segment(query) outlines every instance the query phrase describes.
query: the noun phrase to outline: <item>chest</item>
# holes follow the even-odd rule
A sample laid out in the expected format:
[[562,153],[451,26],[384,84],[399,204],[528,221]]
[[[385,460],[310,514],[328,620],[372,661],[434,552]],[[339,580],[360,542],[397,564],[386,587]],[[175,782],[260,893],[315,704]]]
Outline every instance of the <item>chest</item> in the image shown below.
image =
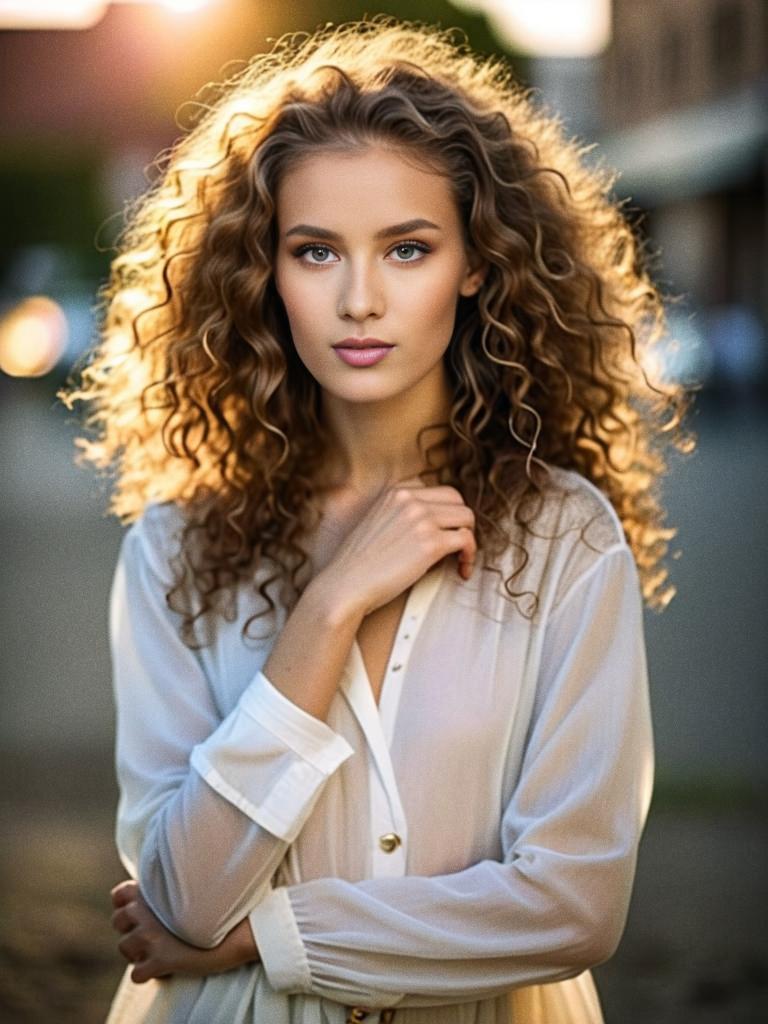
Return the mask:
[[[358,630],[356,637],[376,705],[378,705],[386,669],[409,594],[410,587],[385,605],[377,609],[364,618]],[[350,516],[327,512],[324,521],[311,537],[304,539],[303,544],[312,559],[315,573],[320,572],[332,559],[345,534],[355,523]]]
[[405,591],[391,602],[368,615],[361,624],[356,637],[362,656],[375,701],[378,705],[385,672],[409,592]]
[[[436,821],[435,835],[455,827],[455,794],[467,789],[499,810],[501,773],[513,785],[530,718],[540,655],[540,633],[523,616],[504,616],[503,597],[496,598],[495,578],[481,579],[469,586],[455,581],[441,568],[365,618],[358,626],[350,661],[327,722],[361,755],[341,767],[339,791],[330,785],[325,791],[327,801],[350,799],[349,815],[369,802],[355,787],[381,790],[379,811],[386,818],[391,793],[399,791],[409,821]],[[275,633],[264,629],[264,643],[242,643],[242,622],[260,605],[246,594],[238,617],[219,631],[217,643],[200,651],[220,717],[228,716],[268,655]],[[424,765],[440,765],[440,787],[423,785]],[[305,583],[326,566],[312,561],[300,582]],[[361,766],[366,759],[374,770],[367,776]],[[399,829],[382,823],[377,834]],[[279,608],[273,624],[279,630],[282,612]],[[477,775],[477,786],[471,785],[467,773]],[[323,546],[327,556],[334,544]],[[305,538],[301,546],[311,555]]]

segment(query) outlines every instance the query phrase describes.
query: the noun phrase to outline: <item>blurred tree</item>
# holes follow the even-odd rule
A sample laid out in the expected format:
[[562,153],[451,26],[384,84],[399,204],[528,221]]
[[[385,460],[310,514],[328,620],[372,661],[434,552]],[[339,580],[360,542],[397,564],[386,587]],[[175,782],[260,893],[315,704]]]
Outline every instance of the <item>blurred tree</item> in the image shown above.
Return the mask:
[[104,215],[99,196],[100,154],[81,147],[62,148],[40,143],[24,145],[5,144],[0,162],[0,280],[4,278],[18,249],[31,245],[50,245],[70,250],[75,264],[69,268],[73,277],[98,275],[106,269],[107,255],[96,250],[95,236]]

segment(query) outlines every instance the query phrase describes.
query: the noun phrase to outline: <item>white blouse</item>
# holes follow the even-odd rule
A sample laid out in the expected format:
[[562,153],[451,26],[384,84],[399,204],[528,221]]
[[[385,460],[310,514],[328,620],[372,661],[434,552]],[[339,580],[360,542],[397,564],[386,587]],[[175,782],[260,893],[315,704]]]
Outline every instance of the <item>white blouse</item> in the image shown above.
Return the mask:
[[[181,519],[175,505],[152,505],[124,536],[111,592],[110,629],[117,714],[118,846],[122,862],[166,927],[193,945],[212,947],[248,915],[263,961],[204,978],[177,976],[136,985],[125,970],[107,1024],[311,1024],[393,1020],[399,1024],[595,1024],[603,1019],[589,969],[613,955],[625,926],[640,839],[653,786],[653,745],[640,587],[635,563],[612,505],[594,485],[573,471],[552,468],[552,489],[523,543],[530,556],[509,586],[528,593],[517,604],[504,595],[500,577],[477,564],[470,580],[461,580],[451,557],[427,571],[409,592],[376,706],[356,641],[325,723],[292,703],[260,671],[287,616],[280,606],[249,627],[263,639],[243,641],[240,627],[263,603],[249,586],[238,586],[230,615],[216,618],[213,643],[193,652],[179,638],[179,616],[165,606]],[[525,559],[513,543],[498,566],[506,579]],[[529,592],[540,596],[533,616]]]

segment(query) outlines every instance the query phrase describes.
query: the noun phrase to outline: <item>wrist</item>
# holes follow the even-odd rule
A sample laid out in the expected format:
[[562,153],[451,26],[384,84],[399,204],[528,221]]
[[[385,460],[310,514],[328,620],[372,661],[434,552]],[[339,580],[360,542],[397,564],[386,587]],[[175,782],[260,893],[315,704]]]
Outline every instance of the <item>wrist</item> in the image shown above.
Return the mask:
[[261,960],[250,924],[246,917],[233,928],[222,943],[222,948],[225,944],[229,948],[221,951],[225,954],[222,959],[221,969],[224,970]]
[[330,570],[323,570],[309,582],[301,599],[310,604],[318,618],[331,630],[336,631],[350,630],[353,636],[356,632],[365,616],[365,610],[357,597],[346,592],[337,579]]

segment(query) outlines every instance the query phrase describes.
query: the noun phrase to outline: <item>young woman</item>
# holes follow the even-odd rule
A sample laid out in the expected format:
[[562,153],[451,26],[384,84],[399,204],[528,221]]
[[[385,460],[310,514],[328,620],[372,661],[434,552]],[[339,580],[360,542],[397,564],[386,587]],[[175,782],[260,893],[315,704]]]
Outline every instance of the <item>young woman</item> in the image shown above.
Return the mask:
[[583,165],[580,152],[514,83],[502,60],[482,60],[437,28],[379,17],[282,40],[225,87],[193,130],[172,150],[162,177],[133,211],[107,286],[100,344],[66,399],[88,401],[96,437],[84,444],[93,463],[115,469],[113,511],[128,523],[113,584],[110,623],[117,708],[118,848],[131,879],[115,887],[113,923],[129,965],[113,1003],[109,1024],[133,1022],[477,1022],[599,1022],[602,1013],[589,969],[612,956],[623,931],[654,774],[642,614],[643,599],[660,609],[672,595],[661,563],[670,537],[654,487],[665,468],[664,443],[691,449],[681,427],[686,395],[651,375],[653,344],[663,331],[663,310],[630,228],[609,196],[610,178]]

